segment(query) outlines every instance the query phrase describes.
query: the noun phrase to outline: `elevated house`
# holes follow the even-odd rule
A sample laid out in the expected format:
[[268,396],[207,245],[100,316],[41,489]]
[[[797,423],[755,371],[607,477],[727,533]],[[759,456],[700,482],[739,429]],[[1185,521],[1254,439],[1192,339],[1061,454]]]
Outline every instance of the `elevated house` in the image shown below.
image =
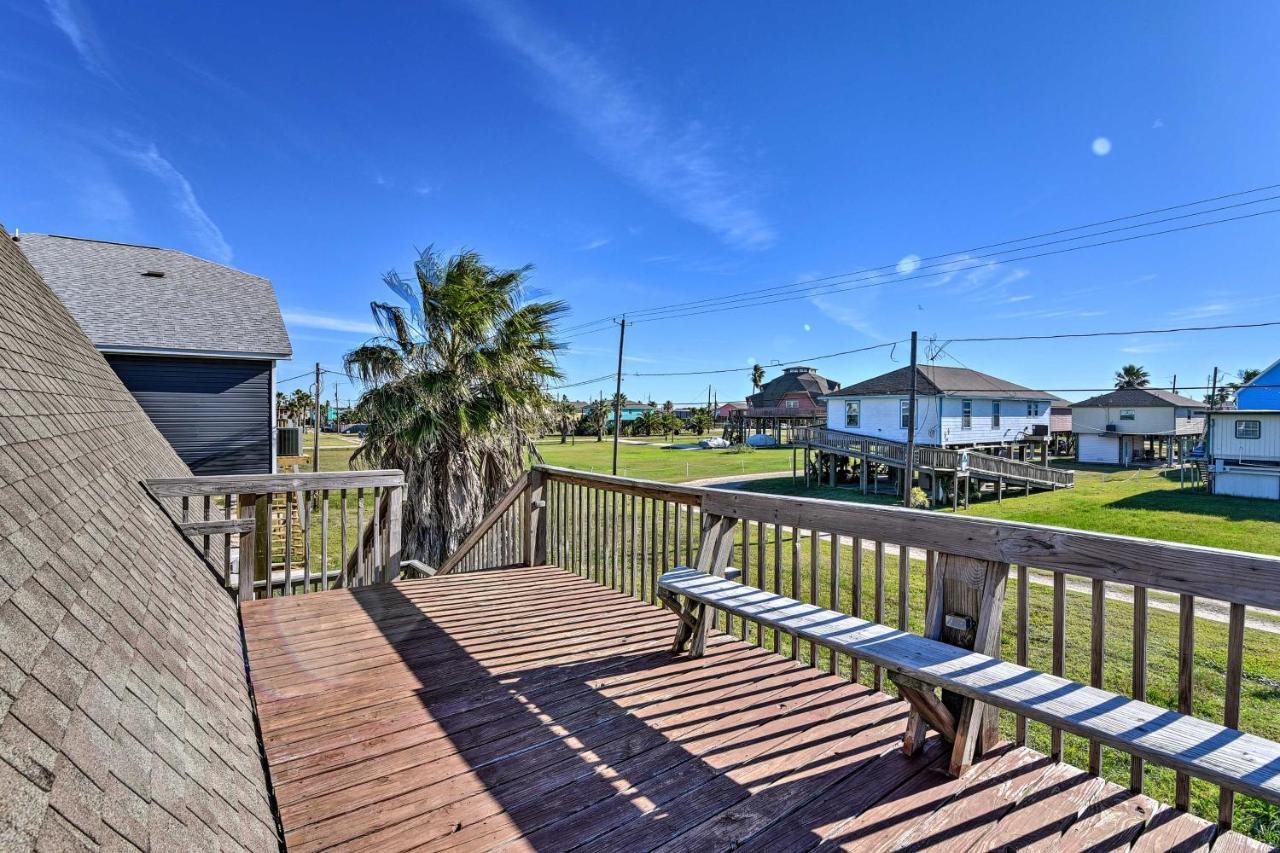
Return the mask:
[[[538,466],[523,472],[438,567],[401,559],[403,472],[357,471],[193,477],[120,379],[12,242],[0,238],[0,850],[147,850],[152,851],[751,849],[1111,849],[1261,851],[1267,847],[1231,830],[1237,792],[1280,805],[1280,744],[1246,731],[1271,699],[1242,688],[1249,608],[1280,609],[1280,558],[945,514],[679,485]],[[1134,635],[1135,654],[1108,656],[1109,683],[1135,684],[1130,697],[1002,659],[1001,627],[1006,605],[1013,644],[1052,643],[1059,670],[1101,677],[1108,627],[1112,606],[1093,608],[1091,630],[1068,633],[1061,612],[1032,626],[1025,560],[1073,585],[1095,581],[1133,597],[1133,622],[1147,626],[1145,590],[1231,602],[1232,630],[1216,641],[1225,678],[1195,688],[1222,704],[1203,718],[1177,712],[1165,696],[1146,698],[1146,635]],[[862,549],[900,549],[899,577],[928,590],[928,603],[904,594],[893,625],[884,624],[885,572],[875,574],[876,608],[844,596],[801,596],[800,569],[834,579],[861,565]],[[303,490],[329,536],[304,552],[305,573],[271,571],[268,507],[279,491]],[[1148,764],[1187,775],[1213,798],[1217,823],[1192,814],[1188,785],[1166,806],[1144,793]],[[1030,748],[1028,721],[1098,745],[1074,767]],[[1153,641],[1150,666],[1172,666],[1190,697],[1197,632],[1185,630],[1181,655]],[[792,581],[768,583],[763,568],[767,527],[780,565],[786,525]],[[1132,789],[1101,777],[1101,747],[1132,757]],[[227,576],[223,540],[238,539],[240,571]],[[1012,742],[1002,741],[1000,713],[1013,723]],[[1014,559],[1021,582],[1005,591]]]
[[727,431],[731,433],[731,440],[744,441],[749,434],[771,432],[779,443],[783,442],[785,430],[788,439],[798,428],[820,424],[825,422],[827,407],[824,397],[839,388],[839,383],[822,376],[809,366],[785,367],[782,374],[765,383],[757,393],[748,396],[745,409],[734,412]]
[[291,357],[291,346],[270,280],[175,250],[54,235],[23,234],[18,242],[21,250],[48,283],[184,463],[198,474],[262,473],[275,470],[275,389],[277,361]]
[[[652,404],[638,401],[628,400],[620,407],[619,416],[624,425],[632,422],[647,412],[655,411],[658,407]],[[614,421],[614,409],[610,403],[606,402],[609,411],[608,424],[611,429]]]
[[[1052,395],[970,369],[935,366],[917,366],[916,378],[915,440],[917,445],[951,448],[986,448],[1024,459],[1029,447],[1042,451],[1050,431]],[[907,442],[910,406],[911,367],[904,367],[826,394],[826,427],[831,430],[900,442]]]
[[1209,412],[1208,453],[1211,462],[1210,479],[1212,492],[1216,494],[1273,499],[1280,499],[1280,359],[1237,391],[1234,410]]
[[1164,390],[1128,388],[1104,393],[1072,405],[1072,430],[1077,443],[1077,456],[1080,462],[1125,465],[1152,463],[1185,458],[1191,447],[1198,442],[1204,430],[1208,408],[1205,403]]

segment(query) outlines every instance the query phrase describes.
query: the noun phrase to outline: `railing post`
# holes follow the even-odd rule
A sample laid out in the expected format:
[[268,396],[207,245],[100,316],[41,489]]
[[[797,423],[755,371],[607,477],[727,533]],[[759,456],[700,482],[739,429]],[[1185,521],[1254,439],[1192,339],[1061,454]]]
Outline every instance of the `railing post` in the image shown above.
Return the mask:
[[238,589],[237,598],[240,603],[254,600],[254,583],[257,569],[255,557],[256,537],[256,496],[252,494],[238,494],[238,517],[243,518],[255,518],[255,529],[240,533],[238,553]]
[[547,561],[547,551],[548,531],[546,474],[534,468],[529,475],[529,485],[526,491],[523,516],[524,520],[523,561],[528,566],[545,565]]
[[254,494],[254,516],[255,522],[253,546],[254,561],[253,561],[255,588],[257,580],[265,580],[265,598],[270,598],[272,594],[271,574],[272,568],[271,537],[271,494]]
[[386,550],[386,581],[390,582],[398,578],[400,574],[402,535],[402,506],[404,490],[404,486],[393,486],[388,489],[388,508],[386,524],[387,545]]

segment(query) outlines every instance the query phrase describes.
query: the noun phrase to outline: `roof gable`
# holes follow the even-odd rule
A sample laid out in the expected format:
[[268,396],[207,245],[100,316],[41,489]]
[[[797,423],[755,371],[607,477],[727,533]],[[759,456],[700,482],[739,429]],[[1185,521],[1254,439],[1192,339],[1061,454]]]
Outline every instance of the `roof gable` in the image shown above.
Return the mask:
[[270,280],[174,250],[53,235],[23,235],[17,244],[99,349],[179,351],[285,358],[291,356],[291,346]]
[[787,395],[794,392],[801,392],[809,396],[816,402],[819,397],[824,396],[836,390],[839,386],[836,382],[821,376],[811,368],[798,366],[785,368],[782,374],[765,383],[756,394],[748,395],[748,406],[759,408],[774,406]]

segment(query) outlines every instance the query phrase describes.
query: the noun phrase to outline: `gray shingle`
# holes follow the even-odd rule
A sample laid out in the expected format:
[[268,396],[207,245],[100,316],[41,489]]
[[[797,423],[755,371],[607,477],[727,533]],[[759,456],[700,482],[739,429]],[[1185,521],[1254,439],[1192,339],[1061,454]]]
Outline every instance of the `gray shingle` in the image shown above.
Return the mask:
[[[283,358],[291,356],[291,347],[270,280],[173,250],[52,235],[22,235],[19,246],[96,346],[103,349],[128,348],[250,354]],[[149,272],[163,272],[163,278],[144,275]]]
[[[245,677],[235,605],[219,582],[139,484],[142,479],[190,474],[62,304],[0,228],[0,509],[0,582],[0,771],[0,850],[142,847],[146,849],[278,848]],[[230,836],[226,826],[251,828]],[[227,774],[233,788],[218,791]]]
[[1072,404],[1072,408],[1141,407],[1171,407],[1201,409],[1209,408],[1205,403],[1164,390],[1131,388],[1119,389]]
[[[953,396],[968,396],[1003,399],[1020,399],[1053,400],[1053,395],[1032,389],[972,369],[922,365],[917,367],[916,389],[917,395],[930,396],[942,395]],[[908,366],[845,387],[827,396],[849,396],[902,395],[910,392],[911,370]]]

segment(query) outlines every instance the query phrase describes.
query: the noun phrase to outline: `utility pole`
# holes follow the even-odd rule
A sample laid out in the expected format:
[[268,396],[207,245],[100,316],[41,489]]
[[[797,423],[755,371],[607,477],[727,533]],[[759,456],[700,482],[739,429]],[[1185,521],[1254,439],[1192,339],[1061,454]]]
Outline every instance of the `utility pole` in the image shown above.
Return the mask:
[[619,323],[620,330],[619,335],[617,366],[614,403],[614,430],[612,454],[612,474],[617,476],[618,464],[618,453],[621,424],[622,392],[622,371],[626,322],[624,314]]
[[909,402],[908,413],[907,442],[903,491],[904,506],[910,508],[911,502],[914,462],[917,383],[917,331],[912,331],[911,336]]
[[338,385],[335,383],[334,396],[334,421],[335,433],[340,431],[339,428],[339,406]]
[[1172,378],[1172,393],[1177,394],[1177,376],[1175,373]]
[[[1217,390],[1219,374],[1219,369],[1215,366],[1213,372],[1209,405],[1209,412],[1207,418],[1207,422],[1205,426],[1204,459],[1206,463],[1210,461],[1213,420],[1212,414],[1216,407],[1217,399]],[[1205,487],[1208,491],[1208,484],[1206,481]]]
[[317,362],[315,366],[314,424],[313,431],[313,472],[318,472],[319,466],[321,397],[321,365]]

